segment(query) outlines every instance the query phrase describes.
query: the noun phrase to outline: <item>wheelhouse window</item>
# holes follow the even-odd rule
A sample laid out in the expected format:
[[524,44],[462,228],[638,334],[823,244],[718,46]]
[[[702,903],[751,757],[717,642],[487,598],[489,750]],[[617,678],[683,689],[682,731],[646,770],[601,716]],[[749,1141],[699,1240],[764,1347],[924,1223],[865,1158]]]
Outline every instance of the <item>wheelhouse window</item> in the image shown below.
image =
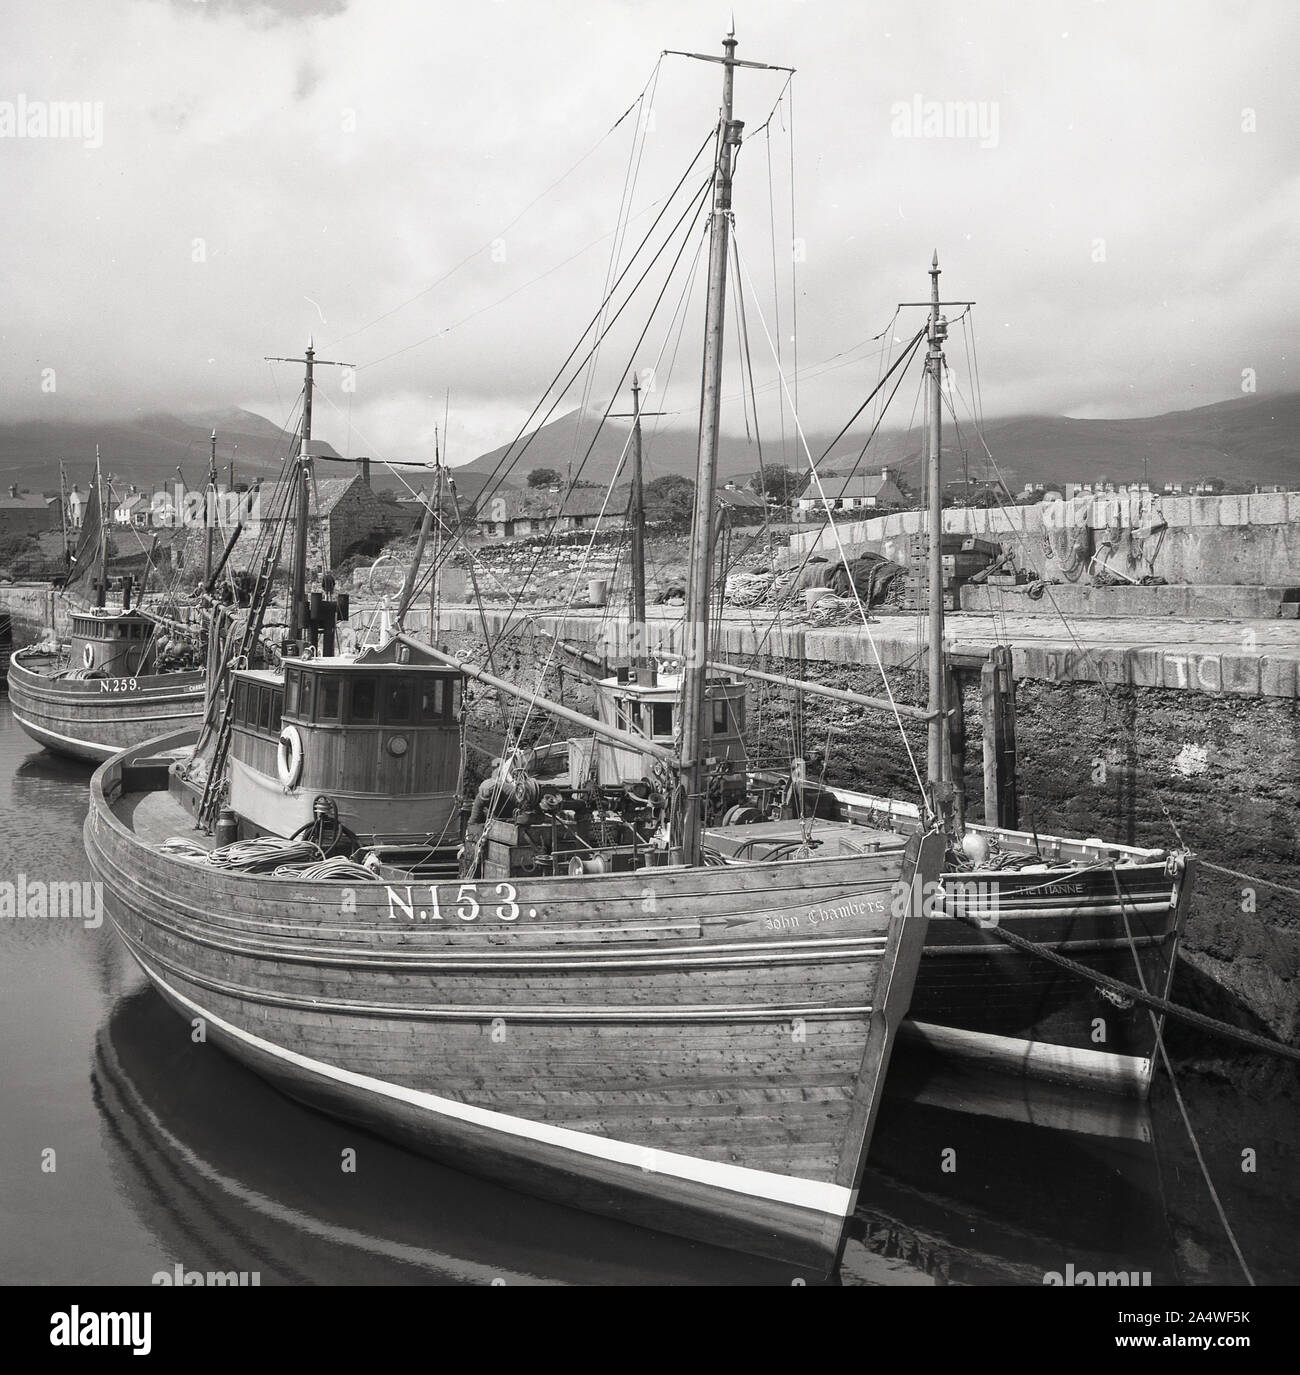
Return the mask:
[[712,699],[712,733],[717,735],[728,733],[728,701],[724,698]]
[[234,710],[234,718],[237,723],[244,724],[248,722],[248,706],[249,684],[243,680],[237,680],[235,687]]
[[298,702],[300,673],[296,670],[291,670],[286,673],[285,684],[285,713],[291,716],[298,715]]
[[348,720],[358,723],[373,723],[377,717],[377,700],[375,679],[368,677],[358,677],[351,680]]
[[303,721],[312,721],[313,705],[316,683],[315,676],[310,673],[302,673],[299,694],[298,714]]
[[671,703],[653,703],[652,708],[652,718],[653,736],[658,737],[671,737],[673,733],[673,709]]
[[383,719],[386,724],[408,724],[411,718],[412,696],[412,686],[409,679],[402,678],[385,681],[383,697],[384,704]]
[[339,677],[335,675],[321,677],[317,700],[316,719],[320,721],[338,721],[340,717],[340,707],[341,685]]
[[271,725],[272,695],[268,687],[262,686],[258,688],[258,715],[257,722],[259,730],[269,733]]
[[271,700],[271,707],[270,732],[277,736],[282,728],[284,695],[282,690],[272,688],[269,693]]
[[422,681],[418,692],[418,719],[422,722],[434,721],[443,718],[445,697],[444,681],[441,677]]

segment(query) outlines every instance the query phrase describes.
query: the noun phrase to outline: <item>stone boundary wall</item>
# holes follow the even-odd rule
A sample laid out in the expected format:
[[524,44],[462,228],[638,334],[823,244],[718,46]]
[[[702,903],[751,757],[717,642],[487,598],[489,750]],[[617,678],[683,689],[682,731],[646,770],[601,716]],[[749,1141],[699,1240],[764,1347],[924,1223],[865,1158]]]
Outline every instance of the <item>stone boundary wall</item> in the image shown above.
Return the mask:
[[[1117,526],[1150,557],[1150,571],[1171,584],[1300,585],[1300,492],[1207,497],[1082,496],[1069,501],[989,509],[953,508],[942,512],[945,533],[973,535],[1016,549],[1018,563],[1040,577],[1061,578],[1061,566],[1046,550],[1044,537],[1054,534],[1058,545],[1077,522],[1088,525],[1095,548],[1107,528]],[[844,546],[867,546],[898,562],[907,562],[908,537],[926,529],[926,512],[910,511],[859,521],[836,523]],[[790,536],[790,551],[800,559],[812,547],[819,556],[837,557],[834,535],[825,526]],[[1107,559],[1106,563],[1126,573],[1125,562]],[[1149,532],[1153,521],[1164,521],[1164,530]]]
[[[1293,704],[1300,693],[1300,657],[1292,647],[1272,644],[1259,637],[1253,648],[1243,641],[1251,631],[1246,627],[1233,647],[1150,643],[1109,646],[1074,644],[1064,637],[1021,639],[1009,632],[1014,677],[1056,683],[1098,683],[1116,687],[1154,688],[1222,696],[1280,698]],[[809,628],[786,625],[754,625],[725,621],[716,629],[718,653],[741,662],[760,656],[845,667],[858,676],[860,691],[876,691],[860,684],[878,680],[877,653],[887,670],[915,664],[919,658],[915,622],[901,617],[875,621],[870,638],[861,627]],[[530,610],[510,617],[503,611],[487,610],[484,615],[491,634],[499,635],[508,622],[519,633],[529,624],[617,659],[632,653],[631,625],[624,617],[594,618],[590,613],[554,614]],[[649,619],[645,628],[644,645],[646,652],[680,653],[684,647],[684,628],[681,621]],[[981,622],[982,635],[975,637],[959,621],[948,621],[951,652],[985,655],[998,638]],[[480,629],[479,611],[467,608],[444,608],[446,631],[474,632]]]
[[55,629],[62,639],[71,633],[71,616],[69,607],[49,584],[30,584],[16,583],[0,587],[0,609],[10,612],[13,629],[13,644],[15,649],[43,638],[48,630]]

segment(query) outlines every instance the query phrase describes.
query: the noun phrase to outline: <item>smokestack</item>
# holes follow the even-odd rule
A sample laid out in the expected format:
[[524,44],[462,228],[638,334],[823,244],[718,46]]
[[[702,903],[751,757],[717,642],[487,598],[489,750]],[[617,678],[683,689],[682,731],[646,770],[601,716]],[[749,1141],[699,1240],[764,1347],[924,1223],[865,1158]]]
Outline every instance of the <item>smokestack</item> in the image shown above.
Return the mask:
[[11,498],[17,499],[19,494],[17,484],[10,484],[9,493]]
[[370,486],[370,458],[367,456],[359,457],[355,460],[357,472],[361,477],[364,484],[368,487]]

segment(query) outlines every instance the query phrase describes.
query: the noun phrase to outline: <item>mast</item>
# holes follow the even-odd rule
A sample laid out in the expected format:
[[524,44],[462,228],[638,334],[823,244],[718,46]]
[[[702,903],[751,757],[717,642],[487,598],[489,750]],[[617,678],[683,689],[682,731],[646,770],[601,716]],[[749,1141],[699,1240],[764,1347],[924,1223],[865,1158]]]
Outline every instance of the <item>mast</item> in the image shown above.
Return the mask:
[[682,830],[684,863],[698,864],[701,850],[701,813],[706,747],[710,581],[713,550],[713,523],[721,394],[726,282],[734,150],[739,146],[743,122],[732,119],[736,38],[730,33],[724,40],[722,103],[718,130],[711,225],[706,320],[697,471],[685,629],[686,664],[683,672],[681,770],[686,795]]
[[216,458],[217,435],[214,427],[210,440],[211,445],[208,484],[204,497],[204,518],[206,529],[204,584],[208,583],[211,577],[213,549],[213,526],[215,518],[217,473]]
[[67,502],[64,464],[61,459],[59,466],[60,474],[60,490],[61,522],[64,570],[66,575],[69,565],[68,534],[67,527]]
[[940,271],[936,249],[930,270],[931,286],[929,344],[926,360],[928,423],[927,428],[927,474],[929,526],[928,571],[929,614],[929,721],[927,747],[927,779],[935,816],[946,829],[951,817],[952,790],[951,761],[947,746],[946,677],[942,565],[941,394],[943,343],[947,333],[947,321],[940,314],[939,283]]
[[443,552],[443,528],[441,503],[443,492],[443,469],[441,461],[438,429],[435,425],[435,481],[433,499],[433,507],[438,523],[435,539],[434,555],[431,568],[430,605],[430,629],[429,642],[436,645],[436,638],[440,630],[441,596],[441,582],[440,575]]
[[644,535],[644,503],[640,391],[638,379],[634,376],[632,384],[633,402],[633,463],[629,515],[631,538],[632,609],[636,649],[634,665],[639,671],[646,663],[646,589]]
[[304,604],[306,597],[307,557],[311,470],[310,453],[315,350],[310,336],[305,356],[305,375],[301,447],[297,472],[295,541],[292,568],[289,640],[296,644],[302,640],[306,621]]
[[103,608],[106,602],[107,567],[107,538],[105,498],[100,452],[100,448],[96,444],[96,489],[99,512],[99,575],[96,586],[96,607]]

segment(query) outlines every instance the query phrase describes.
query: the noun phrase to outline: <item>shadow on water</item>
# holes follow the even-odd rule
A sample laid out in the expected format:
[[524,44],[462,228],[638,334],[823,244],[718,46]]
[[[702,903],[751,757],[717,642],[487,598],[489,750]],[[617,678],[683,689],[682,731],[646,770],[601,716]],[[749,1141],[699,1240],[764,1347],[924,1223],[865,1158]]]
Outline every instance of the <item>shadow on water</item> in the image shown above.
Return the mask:
[[[119,1001],[96,1041],[92,1080],[106,1148],[137,1217],[185,1270],[260,1272],[262,1284],[546,1284],[789,1284],[801,1272],[551,1205],[451,1170],[299,1106],[211,1046],[191,1043],[188,1027],[148,988]],[[357,1151],[355,1174],[340,1168],[348,1149]]]
[[[1245,1279],[1220,1222],[1167,1077],[1157,1074],[1149,1104],[979,1072],[910,1048],[893,1060],[854,1228],[868,1250],[902,1259],[942,1283],[1043,1285],[1050,1274],[1123,1275],[1131,1282],[1159,1285],[1243,1284]],[[1257,1283],[1294,1284],[1300,1277],[1294,1246],[1300,1230],[1300,1150],[1294,1127],[1300,1119],[1300,1080],[1293,1065],[1268,1057],[1251,1056],[1220,1063],[1179,1064],[1178,1082],[1211,1179]]]
[[1137,1272],[1139,1283],[1178,1284],[1173,1241],[1165,1221],[1162,1182],[1152,1123],[1144,1104],[1119,1097],[1091,1094],[971,1069],[916,1047],[895,1055],[863,1187],[858,1221],[866,1246],[904,1258],[942,1283],[985,1285],[1042,1285],[1051,1272]]

